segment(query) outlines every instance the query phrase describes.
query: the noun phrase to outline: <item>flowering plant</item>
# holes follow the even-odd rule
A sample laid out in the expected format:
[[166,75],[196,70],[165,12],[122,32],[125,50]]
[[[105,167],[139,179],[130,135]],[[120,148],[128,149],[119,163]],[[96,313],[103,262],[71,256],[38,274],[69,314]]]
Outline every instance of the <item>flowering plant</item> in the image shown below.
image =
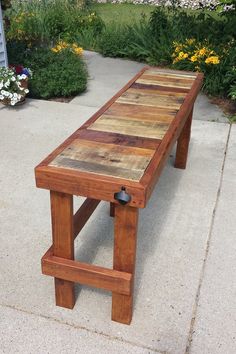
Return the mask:
[[59,41],[52,49],[51,47],[51,51],[55,53],[58,53],[64,50],[68,50],[77,55],[81,56],[83,53],[83,48],[78,46],[76,43],[71,44],[64,41]]
[[220,62],[220,58],[212,48],[210,48],[208,43],[205,40],[205,43],[199,43],[193,38],[188,38],[184,43],[177,42],[173,42],[174,49],[174,53],[172,55],[173,60],[173,64],[180,66],[188,67],[190,69],[194,69],[198,71],[204,71],[205,67],[210,65],[218,65]]
[[13,106],[17,103],[23,100],[29,91],[27,87],[28,87],[28,79],[32,74],[30,70],[22,66],[18,65],[16,66],[12,66],[8,68],[2,67],[0,69],[0,102],[4,104]]

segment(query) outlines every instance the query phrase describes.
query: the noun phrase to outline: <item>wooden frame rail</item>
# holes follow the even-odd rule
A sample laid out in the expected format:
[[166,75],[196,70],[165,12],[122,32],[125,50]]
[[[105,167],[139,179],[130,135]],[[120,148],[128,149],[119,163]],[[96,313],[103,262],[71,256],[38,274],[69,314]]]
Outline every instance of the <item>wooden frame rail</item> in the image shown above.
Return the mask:
[[42,274],[52,276],[64,280],[103,289],[124,295],[130,295],[132,286],[132,274],[125,272],[118,271],[94,265],[89,264],[54,256],[53,255],[52,247],[51,246],[42,259]]

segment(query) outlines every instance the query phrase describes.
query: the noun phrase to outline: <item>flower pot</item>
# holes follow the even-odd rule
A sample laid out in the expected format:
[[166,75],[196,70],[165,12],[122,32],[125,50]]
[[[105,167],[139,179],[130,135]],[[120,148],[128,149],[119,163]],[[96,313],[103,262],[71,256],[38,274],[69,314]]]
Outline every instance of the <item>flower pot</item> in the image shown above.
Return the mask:
[[[2,100],[0,102],[1,103],[6,106],[14,107],[20,105],[24,104],[26,101],[26,94],[24,94],[26,93],[22,94],[22,98],[13,106],[11,104],[11,99],[9,98],[5,98]],[[24,80],[21,80],[21,86],[25,89],[29,88],[28,87],[28,78]]]

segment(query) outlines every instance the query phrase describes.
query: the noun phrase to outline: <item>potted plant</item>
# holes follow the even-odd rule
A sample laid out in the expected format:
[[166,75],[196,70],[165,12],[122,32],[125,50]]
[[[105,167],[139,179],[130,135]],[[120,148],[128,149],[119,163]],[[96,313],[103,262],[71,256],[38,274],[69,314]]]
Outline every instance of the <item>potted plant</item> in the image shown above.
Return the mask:
[[30,70],[19,65],[17,66],[11,66],[7,68],[3,67],[0,68],[0,102],[5,105],[14,106],[24,102],[26,94],[29,92],[28,87],[28,78],[32,75]]

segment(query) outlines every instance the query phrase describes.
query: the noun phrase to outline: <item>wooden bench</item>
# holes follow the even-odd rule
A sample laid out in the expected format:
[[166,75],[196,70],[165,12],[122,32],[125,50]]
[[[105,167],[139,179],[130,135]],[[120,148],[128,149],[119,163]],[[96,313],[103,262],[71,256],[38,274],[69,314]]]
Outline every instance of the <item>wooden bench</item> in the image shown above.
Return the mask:
[[[35,168],[37,187],[50,190],[53,245],[42,258],[42,273],[55,277],[56,305],[72,309],[75,303],[74,282],[112,291],[112,319],[119,322],[129,324],[132,318],[133,287],[135,268],[136,240],[139,209],[146,206],[174,143],[178,140],[175,167],[184,169],[186,165],[194,101],[202,85],[203,75],[199,73],[176,71],[150,67],[145,67],[120,91],[79,129]],[[74,260],[74,240],[85,224],[101,200],[110,202],[110,215],[114,217],[114,249],[113,270]],[[73,216],[73,195],[88,197],[80,208]]]

